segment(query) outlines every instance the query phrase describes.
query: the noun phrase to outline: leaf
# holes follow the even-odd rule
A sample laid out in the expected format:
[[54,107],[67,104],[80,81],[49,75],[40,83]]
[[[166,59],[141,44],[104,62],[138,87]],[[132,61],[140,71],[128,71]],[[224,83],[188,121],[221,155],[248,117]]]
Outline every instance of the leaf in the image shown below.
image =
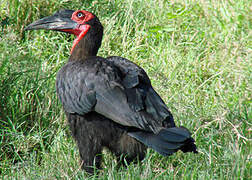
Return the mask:
[[166,25],[167,26],[163,26],[157,25],[159,26],[153,26],[149,28],[149,32],[154,33],[170,32],[173,32],[177,30],[173,27]]

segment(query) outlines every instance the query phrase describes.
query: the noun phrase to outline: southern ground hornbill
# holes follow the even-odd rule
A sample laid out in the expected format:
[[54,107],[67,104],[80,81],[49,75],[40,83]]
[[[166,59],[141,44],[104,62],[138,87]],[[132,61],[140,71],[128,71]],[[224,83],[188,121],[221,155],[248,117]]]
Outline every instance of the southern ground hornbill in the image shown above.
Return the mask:
[[77,37],[74,41],[70,57],[68,63],[61,68],[57,75],[56,86],[58,96],[62,104],[68,120],[72,134],[78,145],[83,168],[89,172],[93,172],[93,163],[98,168],[100,168],[102,147],[106,147],[114,153],[119,160],[123,156],[128,163],[136,159],[142,160],[145,156],[146,148],[149,147],[163,155],[168,156],[179,150],[196,153],[196,146],[192,137],[187,129],[183,127],[176,127],[172,115],[163,101],[153,88],[147,75],[143,69],[132,62],[124,58],[115,56],[106,58],[96,56],[98,50],[101,45],[103,33],[103,27],[97,17],[93,14],[87,11],[81,10],[76,11],[68,10],[61,10],[51,16],[43,18],[29,25],[26,30],[42,29],[55,30],[73,34]]

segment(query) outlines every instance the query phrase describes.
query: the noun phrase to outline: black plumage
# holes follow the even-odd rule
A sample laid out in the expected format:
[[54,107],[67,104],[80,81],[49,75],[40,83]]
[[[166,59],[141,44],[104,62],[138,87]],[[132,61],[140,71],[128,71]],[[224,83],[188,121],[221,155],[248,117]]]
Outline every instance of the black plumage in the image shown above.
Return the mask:
[[[56,83],[57,93],[65,111],[70,127],[72,134],[76,141],[79,148],[83,168],[89,172],[93,172],[92,166],[94,162],[96,167],[100,167],[102,148],[106,147],[112,151],[119,160],[122,155],[129,163],[135,159],[142,160],[145,156],[147,146],[155,150],[163,155],[170,155],[180,149],[184,152],[197,152],[196,147],[189,131],[183,127],[176,127],[172,115],[163,101],[153,88],[149,78],[144,70],[132,62],[124,58],[115,56],[106,58],[96,56],[98,50],[101,44],[103,32],[103,28],[97,17],[91,13],[86,11],[61,11],[57,13],[57,22],[63,22],[60,18],[60,13],[64,14],[63,18],[73,19],[77,29],[84,25],[88,30],[85,35],[80,39],[78,35],[79,40],[73,49],[68,63],[61,68],[57,75]],[[83,19],[83,25],[75,20],[75,14],[79,13],[83,13],[88,20]],[[29,29],[41,29],[41,22],[38,28],[36,22],[26,27]],[[45,25],[49,18],[51,24],[55,15],[42,19]],[[58,30],[71,33],[72,32],[61,27],[53,30]],[[47,29],[52,29],[48,24],[44,28]],[[71,27],[68,23],[67,27]]]

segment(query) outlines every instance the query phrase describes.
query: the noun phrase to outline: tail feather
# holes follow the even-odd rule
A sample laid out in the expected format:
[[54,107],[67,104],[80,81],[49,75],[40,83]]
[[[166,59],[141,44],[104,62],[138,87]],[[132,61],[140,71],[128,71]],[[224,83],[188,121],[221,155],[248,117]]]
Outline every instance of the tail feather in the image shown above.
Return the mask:
[[128,134],[146,145],[151,148],[163,155],[167,156],[172,154],[180,149],[184,152],[192,152],[197,153],[196,146],[194,143],[194,139],[192,138],[190,133],[186,128],[180,127],[174,127],[172,128],[162,129],[158,134],[142,131],[133,132],[129,132]]
[[191,133],[186,129],[185,128],[181,128],[173,127],[174,128],[163,129],[156,135],[164,141],[178,143],[179,141],[179,143],[183,142],[187,139],[191,137]]

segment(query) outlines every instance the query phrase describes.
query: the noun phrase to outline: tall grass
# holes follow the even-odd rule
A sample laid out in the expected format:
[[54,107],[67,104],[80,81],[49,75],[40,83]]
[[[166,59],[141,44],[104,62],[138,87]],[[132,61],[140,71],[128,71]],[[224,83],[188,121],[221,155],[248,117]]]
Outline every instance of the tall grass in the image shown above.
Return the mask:
[[[0,20],[1,24],[0,45],[0,97],[0,175],[4,179],[97,179],[217,179],[251,179],[251,126],[252,122],[251,103],[252,82],[251,37],[251,11],[252,3],[248,0],[226,1],[209,0],[203,1],[182,0],[170,1],[136,1],[132,0],[106,1],[62,1],[2,0],[0,6]],[[78,151],[71,137],[61,105],[56,97],[55,86],[55,77],[58,70],[67,60],[72,45],[73,37],[62,33],[44,31],[24,32],[24,27],[36,19],[49,15],[62,8],[73,9],[85,9],[93,12],[99,17],[105,28],[102,46],[98,54],[105,57],[115,55],[121,56],[129,59],[143,67],[151,78],[153,85],[162,97],[173,114],[177,125],[187,126],[192,132],[199,150],[199,154],[184,154],[179,152],[169,157],[163,157],[152,150],[148,151],[147,157],[141,162],[117,169],[115,159],[108,151],[104,150],[103,170],[97,171],[95,176],[87,176],[80,168]]]

